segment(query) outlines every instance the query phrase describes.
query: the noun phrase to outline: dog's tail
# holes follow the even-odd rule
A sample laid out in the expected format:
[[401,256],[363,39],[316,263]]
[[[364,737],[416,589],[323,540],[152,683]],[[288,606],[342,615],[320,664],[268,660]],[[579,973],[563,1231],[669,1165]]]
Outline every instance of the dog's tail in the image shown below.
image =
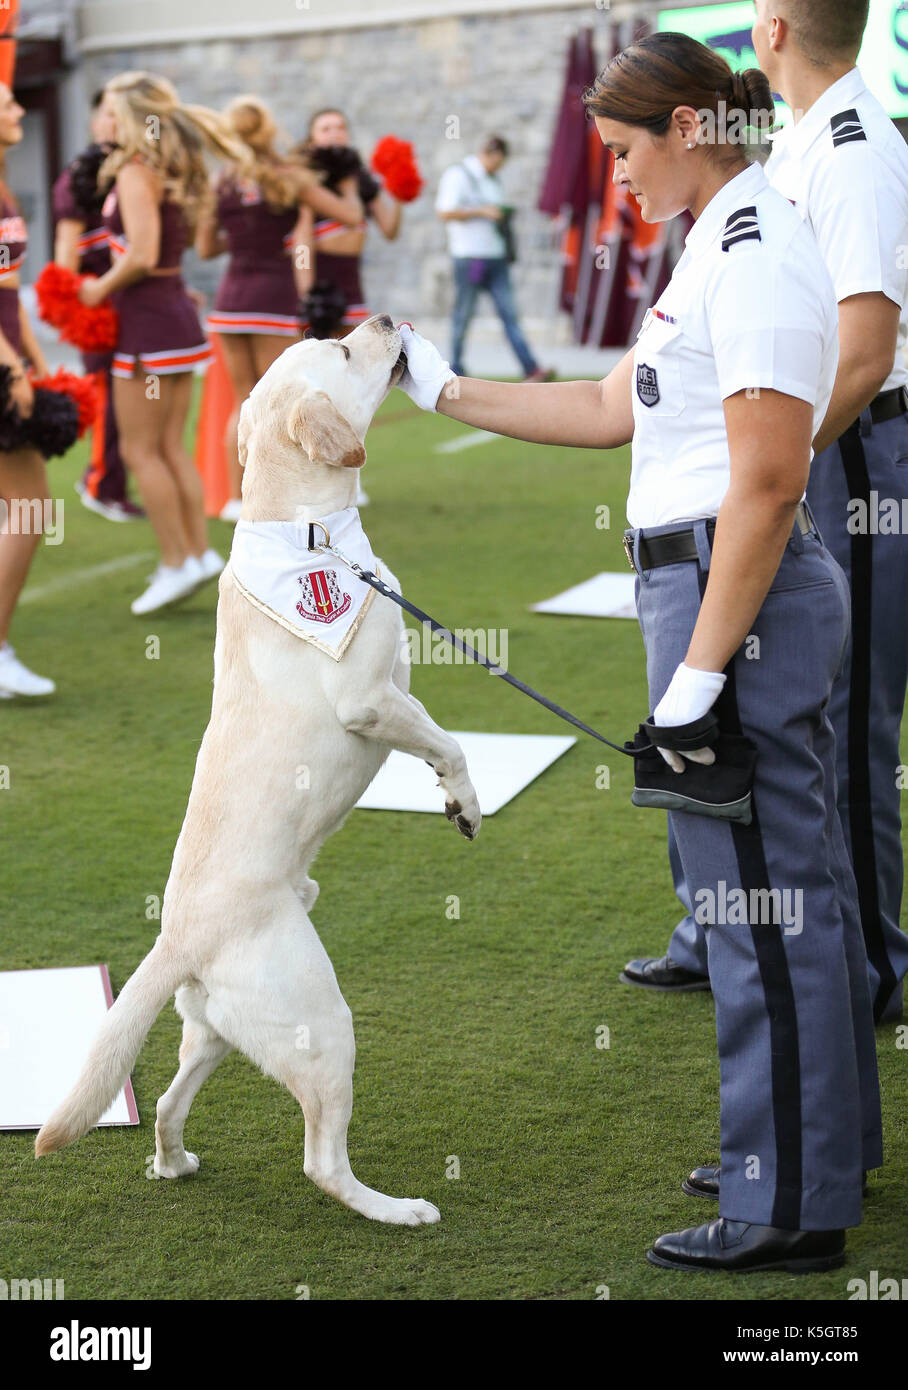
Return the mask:
[[35,1156],[40,1157],[72,1143],[93,1127],[108,1108],[126,1081],[147,1034],[166,1001],[187,975],[185,963],[173,954],[160,938],[127,982],[109,1011],[93,1044],[74,1088],[55,1110],[38,1133],[35,1143]]

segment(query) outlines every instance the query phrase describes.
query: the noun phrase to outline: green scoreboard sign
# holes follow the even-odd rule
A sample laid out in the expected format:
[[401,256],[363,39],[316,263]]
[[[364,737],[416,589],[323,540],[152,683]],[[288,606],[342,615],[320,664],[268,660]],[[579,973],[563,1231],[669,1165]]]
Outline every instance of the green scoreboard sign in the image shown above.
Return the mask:
[[[893,118],[908,117],[908,0],[871,0],[869,20],[858,63],[867,84]],[[719,51],[735,69],[757,66],[751,38],[755,12],[753,3],[724,3],[660,10],[657,26],[660,31],[683,32]]]

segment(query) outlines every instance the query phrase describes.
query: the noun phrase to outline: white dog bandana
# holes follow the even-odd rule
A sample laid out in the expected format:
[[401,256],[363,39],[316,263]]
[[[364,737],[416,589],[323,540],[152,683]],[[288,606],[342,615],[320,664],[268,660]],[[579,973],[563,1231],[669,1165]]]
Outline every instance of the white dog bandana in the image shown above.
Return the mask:
[[[239,592],[253,605],[297,637],[311,643],[336,661],[340,660],[368,610],[376,592],[332,556],[308,551],[309,522],[249,522],[241,520],[236,525],[230,559],[232,573]],[[335,544],[361,567],[378,575],[378,567],[356,507],[351,507],[322,518],[315,526],[316,543]]]

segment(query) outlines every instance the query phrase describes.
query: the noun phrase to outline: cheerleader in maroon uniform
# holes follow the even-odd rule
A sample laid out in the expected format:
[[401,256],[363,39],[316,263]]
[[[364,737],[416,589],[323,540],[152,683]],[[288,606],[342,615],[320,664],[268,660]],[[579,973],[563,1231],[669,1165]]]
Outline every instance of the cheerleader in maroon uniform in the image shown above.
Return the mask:
[[[367,234],[367,218],[372,219],[387,240],[396,240],[401,224],[401,204],[368,173],[351,147],[349,126],[343,112],[330,108],[319,111],[311,118],[307,140],[300,148],[315,168],[329,169],[343,160],[343,151],[351,158],[366,216],[355,228],[342,225],[337,218],[323,217],[315,220],[311,233],[316,256],[315,279],[317,286],[310,325],[316,336],[343,336],[369,317],[360,277],[360,260]],[[336,292],[336,309],[327,289],[330,285]]]
[[180,274],[181,257],[208,197],[208,176],[203,156],[204,147],[243,164],[244,153],[223,128],[216,114],[200,107],[183,107],[173,86],[164,78],[132,71],[107,84],[116,117],[117,148],[101,168],[98,181],[115,178],[102,210],[114,263],[100,280],[83,282],[79,294],[84,303],[95,306],[109,295],[119,314],[119,334],[112,365],[115,409],[122,453],[136,481],[161,549],[161,562],[146,591],[130,605],[137,616],[155,611],[188,595],[221,572],[223,559],[208,547],[201,480],[183,442],[195,368],[211,359],[210,348]]
[[[42,533],[40,521],[50,500],[44,457],[35,449],[0,450],[0,697],[49,695],[55,688],[53,681],[36,675],[19,661],[7,640],[11,620]],[[25,358],[39,378],[47,374],[47,364],[19,299],[20,270],[27,246],[27,229],[16,202],[5,183],[5,160],[7,150],[21,141],[23,110],[7,87],[0,83],[0,363],[11,370],[10,399],[22,416],[31,414],[33,393],[22,363]]]
[[252,163],[244,175],[234,167],[226,170],[216,182],[214,215],[200,222],[196,236],[196,253],[207,259],[229,251],[230,260],[207,321],[207,331],[220,335],[219,347],[231,380],[235,405],[226,425],[225,444],[230,474],[231,496],[220,514],[223,519],[236,521],[240,515],[241,473],[237,451],[237,424],[241,403],[285,347],[300,336],[298,301],[311,285],[311,253],[306,233],[311,227],[311,209],[341,226],[353,227],[362,222],[363,210],[356,191],[357,179],[349,178],[334,193],[321,186],[319,178],[298,159],[279,154],[276,147],[277,127],[266,105],[256,96],[245,95],[234,100],[223,115],[232,134],[250,148]]
[[[91,131],[93,142],[61,174],[53,187],[52,203],[55,226],[54,261],[75,273],[101,276],[111,267],[107,233],[101,213],[105,190],[98,190],[97,172],[113,148],[116,127],[112,101],[102,90],[95,94],[92,104]],[[86,372],[94,373],[99,390],[98,412],[93,426],[91,456],[82,481],[75,485],[86,507],[117,522],[143,518],[144,512],[128,499],[125,468],[120,454],[110,377],[113,352],[81,352]]]

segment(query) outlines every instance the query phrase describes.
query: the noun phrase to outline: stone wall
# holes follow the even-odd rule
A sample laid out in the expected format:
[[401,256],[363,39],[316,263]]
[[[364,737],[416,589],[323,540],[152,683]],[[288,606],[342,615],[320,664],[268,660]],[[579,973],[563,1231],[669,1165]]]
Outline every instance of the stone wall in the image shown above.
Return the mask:
[[[521,209],[517,223],[521,256],[514,278],[518,304],[530,329],[550,341],[569,340],[567,321],[557,319],[559,253],[550,218],[535,210],[560,101],[569,32],[581,24],[594,25],[598,55],[603,61],[608,43],[609,16],[590,2],[573,8],[458,17],[293,36],[187,43],[89,53],[82,60],[85,89],[91,90],[122,70],[140,67],[168,75],[185,100],[220,108],[245,89],[265,96],[285,132],[296,139],[304,133],[310,111],[335,103],[348,114],[356,144],[367,158],[377,139],[388,132],[414,142],[427,186],[421,198],[406,209],[399,240],[388,244],[373,226],[363,263],[367,300],[372,308],[427,323],[446,317],[452,297],[443,223],[434,214],[434,195],[442,170],[471,153],[485,133],[498,132],[510,141],[513,152],[502,173],[510,198]],[[192,282],[210,291],[217,276],[217,265],[186,265]],[[479,338],[498,331],[490,319],[479,319],[474,330]]]

